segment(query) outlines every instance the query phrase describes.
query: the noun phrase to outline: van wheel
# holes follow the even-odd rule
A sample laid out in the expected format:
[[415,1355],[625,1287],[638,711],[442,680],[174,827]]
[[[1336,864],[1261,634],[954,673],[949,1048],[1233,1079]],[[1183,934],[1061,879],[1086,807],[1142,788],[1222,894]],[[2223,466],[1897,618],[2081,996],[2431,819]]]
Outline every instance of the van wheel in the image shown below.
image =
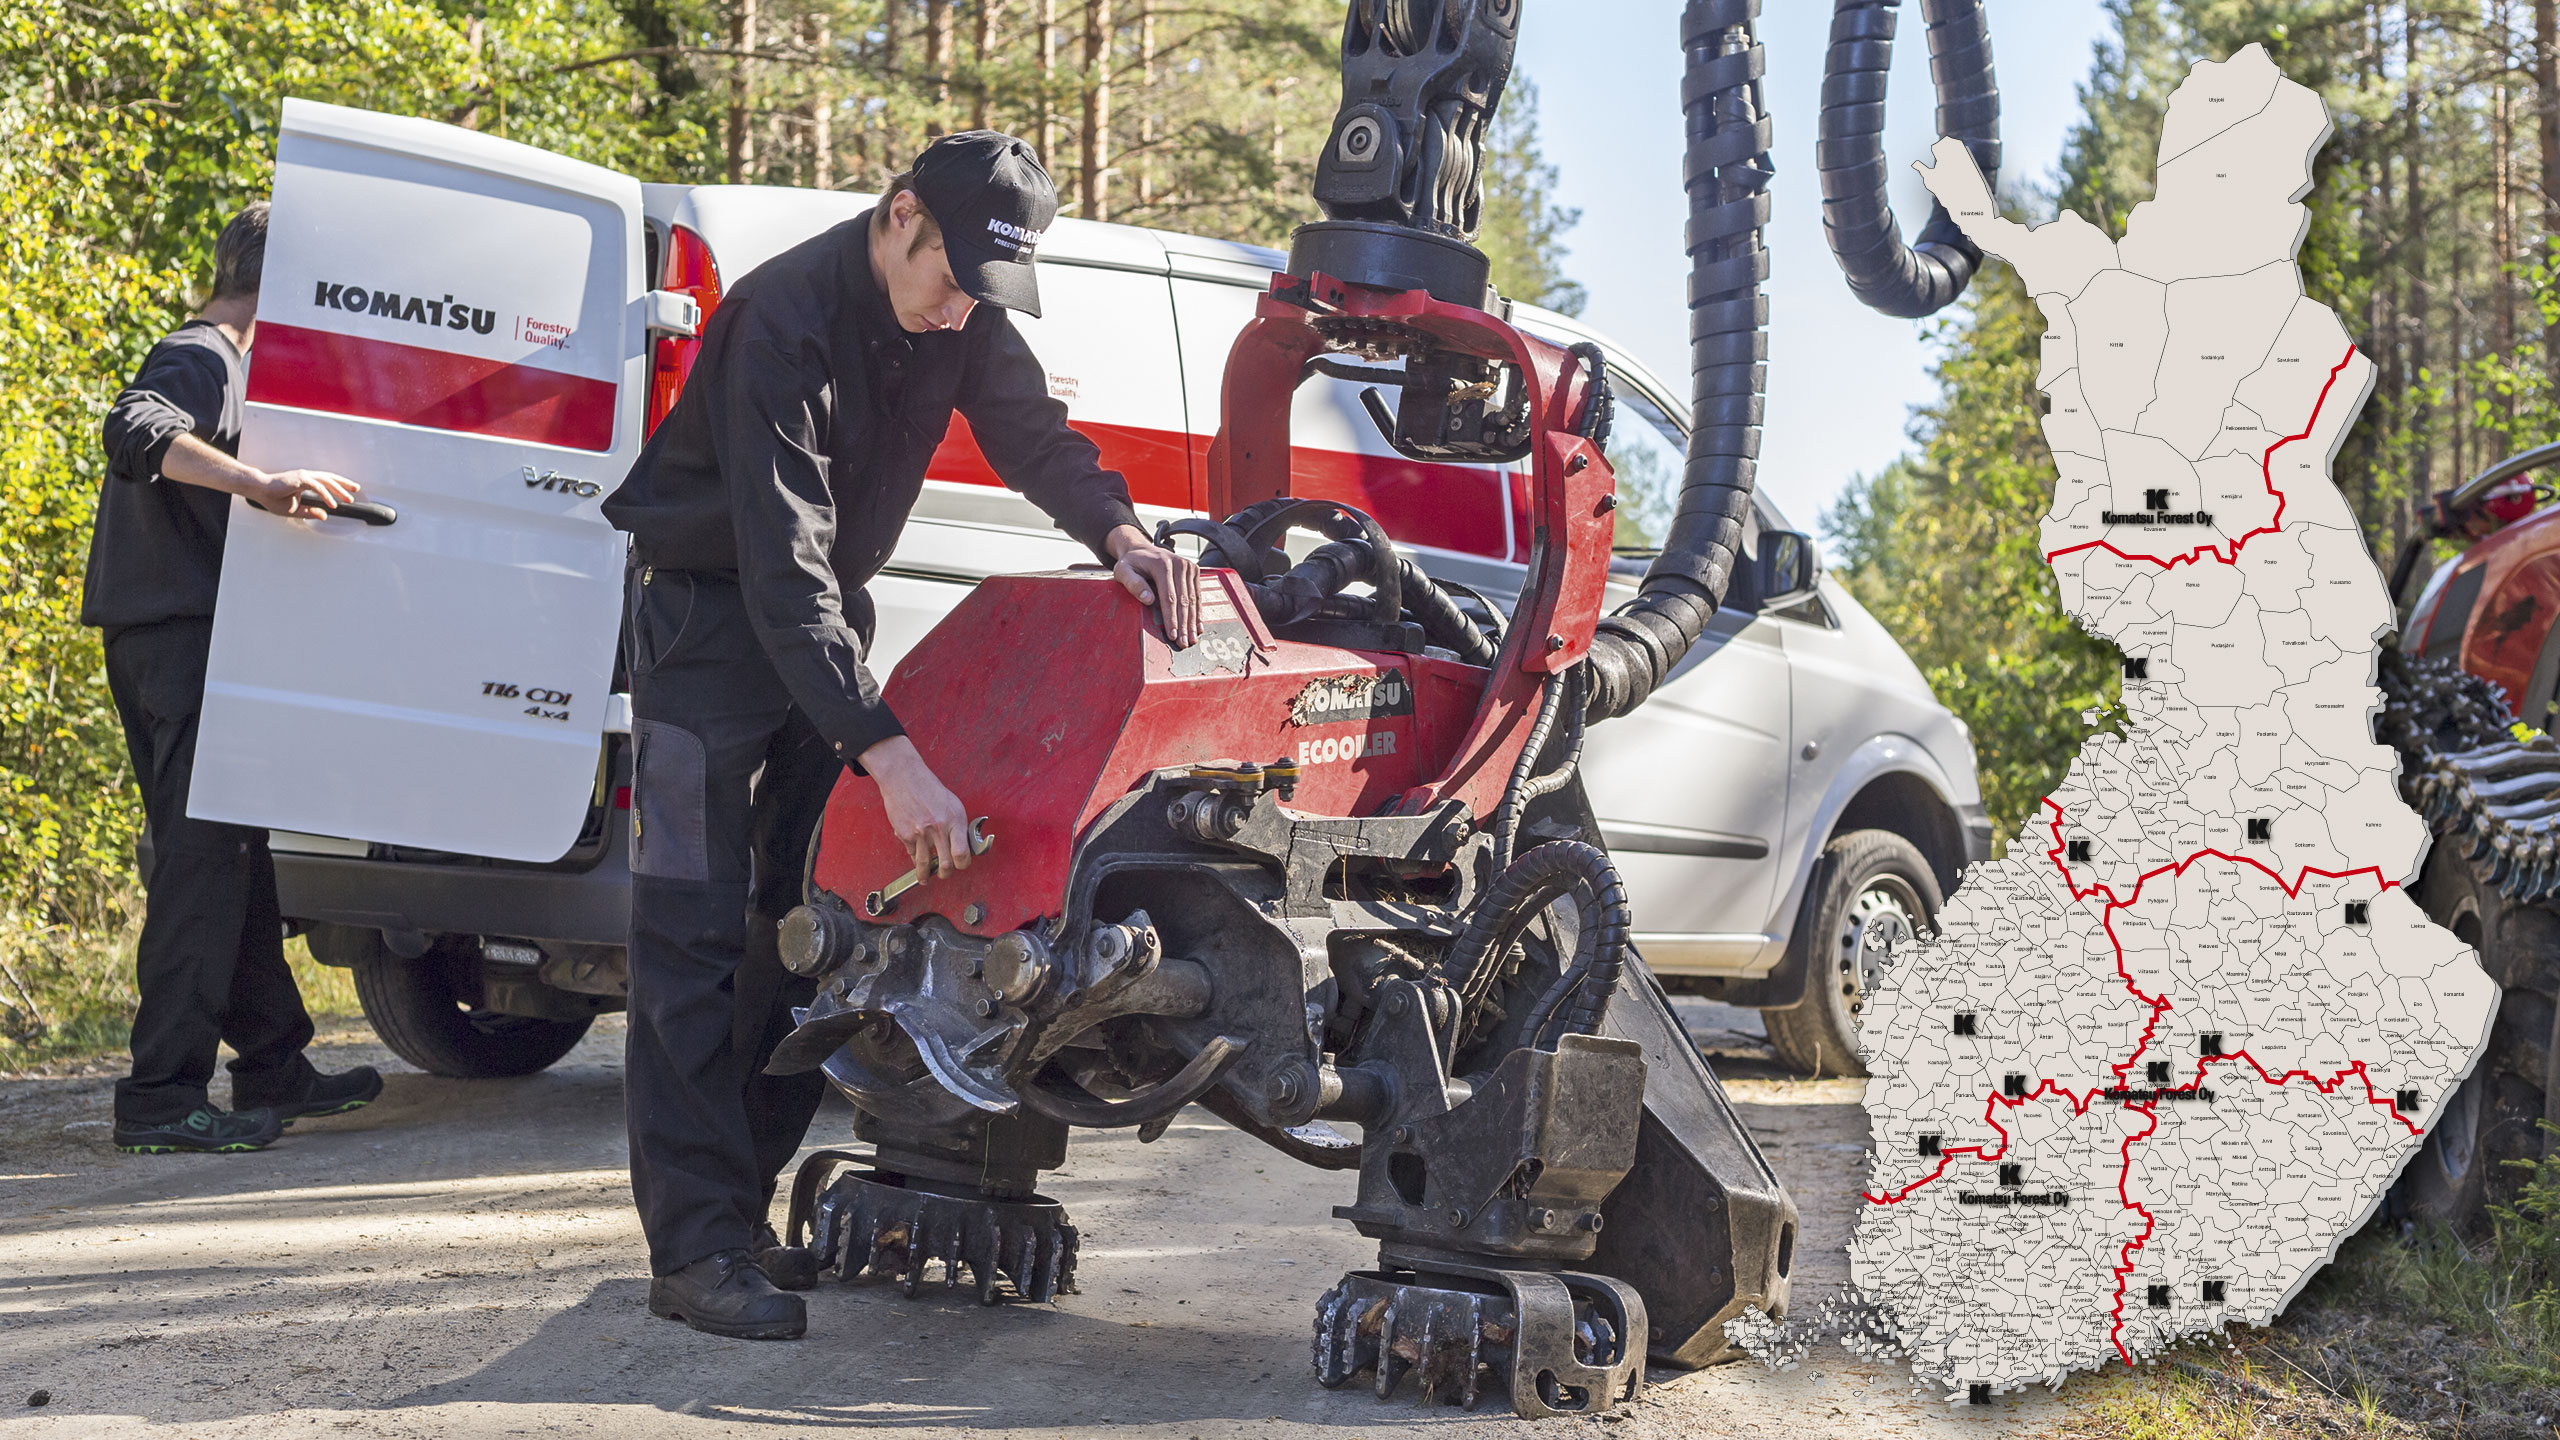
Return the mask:
[[2431,919],[2480,952],[2481,965],[2503,990],[2487,1050],[2439,1115],[2396,1187],[2396,1209],[2463,1230],[2479,1225],[2490,1202],[2510,1196],[2522,1178],[2513,1162],[2535,1160],[2545,1151],[2541,1122],[2550,1117],[2550,1098],[2555,992],[2560,992],[2560,916],[2542,908],[2512,905],[2462,857],[2460,837],[2440,838],[2414,896]]
[[1818,861],[1791,944],[1790,958],[1804,964],[1808,990],[1800,1005],[1761,1012],[1770,1041],[1787,1068],[1809,1077],[1867,1075],[1856,1034],[1866,997],[1899,948],[1934,930],[1942,898],[1932,867],[1913,843],[1889,831],[1861,830],[1834,837]]
[[448,942],[440,942],[417,960],[403,960],[385,951],[366,956],[352,967],[352,976],[364,1014],[384,1044],[401,1058],[431,1074],[460,1078],[493,1078],[532,1074],[550,1066],[576,1045],[589,1029],[593,1019],[555,1020],[506,1015],[469,1003],[476,990],[469,968],[475,961]]

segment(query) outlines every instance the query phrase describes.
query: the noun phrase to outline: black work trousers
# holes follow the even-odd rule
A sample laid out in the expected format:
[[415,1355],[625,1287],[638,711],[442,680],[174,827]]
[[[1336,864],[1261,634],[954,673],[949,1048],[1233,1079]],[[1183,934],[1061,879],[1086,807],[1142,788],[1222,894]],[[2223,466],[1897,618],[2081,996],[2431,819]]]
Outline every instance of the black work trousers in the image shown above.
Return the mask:
[[147,911],[137,950],[138,1007],[131,1036],[132,1072],[115,1087],[114,1114],[121,1120],[149,1124],[180,1120],[204,1104],[221,1042],[232,1045],[233,1107],[246,1109],[298,1099],[315,1073],[303,1053],[315,1032],[284,956],[274,867],[264,829],[190,819],[187,813],[212,621],[198,617],[118,629],[105,642],[107,678],[142,794],[153,862],[146,882]]
[[776,944],[779,920],[799,901],[808,849],[842,764],[792,701],[753,631],[734,579],[637,566],[628,585],[631,685],[635,746],[629,1020],[625,1082],[633,1186],[654,1273],[664,1275],[723,1250],[747,1247],[754,1227],[767,1219],[779,1171],[796,1152],[826,1088],[822,1073],[769,1077],[762,1068],[793,1023],[789,1007],[809,1004],[816,984],[783,970]]

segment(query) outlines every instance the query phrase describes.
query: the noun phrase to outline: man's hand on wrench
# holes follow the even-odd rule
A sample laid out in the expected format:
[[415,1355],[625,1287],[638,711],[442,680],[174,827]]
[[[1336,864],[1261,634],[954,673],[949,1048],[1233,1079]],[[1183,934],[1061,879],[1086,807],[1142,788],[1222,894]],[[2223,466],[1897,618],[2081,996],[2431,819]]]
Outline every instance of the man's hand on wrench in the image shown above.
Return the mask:
[[860,762],[878,785],[886,818],[915,865],[931,878],[967,868],[973,856],[968,836],[969,816],[961,801],[935,776],[910,739],[902,735],[876,743],[861,753]]

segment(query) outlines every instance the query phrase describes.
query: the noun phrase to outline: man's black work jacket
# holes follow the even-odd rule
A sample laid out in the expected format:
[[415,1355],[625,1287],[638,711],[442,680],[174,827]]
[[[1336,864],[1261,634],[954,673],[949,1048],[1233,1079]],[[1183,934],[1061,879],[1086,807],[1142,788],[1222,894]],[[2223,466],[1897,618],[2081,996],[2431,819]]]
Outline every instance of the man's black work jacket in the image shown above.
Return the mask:
[[795,701],[844,760],[903,730],[864,663],[872,608],[863,588],[889,559],[954,409],[964,414],[993,469],[1098,556],[1114,527],[1137,522],[1123,477],[1100,468],[1097,447],[1067,426],[1065,406],[1048,394],[1045,372],[1001,307],[980,303],[961,330],[910,334],[900,327],[869,263],[869,211],[759,265],[720,301],[684,390],[603,512],[632,537],[635,564],[735,576],[763,646]]
[[243,420],[244,357],[218,325],[194,319],[156,344],[104,418],[103,437],[108,464],[96,511],[92,545],[85,576],[80,622],[110,631],[175,619],[205,618],[214,614],[231,498],[226,492],[164,479],[159,469],[177,435],[189,432],[226,455],[236,455]]

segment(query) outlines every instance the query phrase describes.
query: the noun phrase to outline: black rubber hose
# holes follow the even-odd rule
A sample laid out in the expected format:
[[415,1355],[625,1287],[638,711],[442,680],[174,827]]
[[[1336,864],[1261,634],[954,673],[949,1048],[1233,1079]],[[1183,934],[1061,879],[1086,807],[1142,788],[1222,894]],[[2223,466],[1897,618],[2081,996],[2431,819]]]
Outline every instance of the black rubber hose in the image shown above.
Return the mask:
[[1535,1036],[1561,1016],[1568,1026],[1594,1020],[1618,982],[1628,949],[1631,915],[1623,883],[1605,853],[1595,846],[1569,841],[1551,841],[1532,848],[1502,870],[1475,908],[1443,962],[1442,977],[1460,992],[1460,1016],[1473,1016],[1495,983],[1504,957],[1539,913],[1565,895],[1586,888],[1589,896],[1581,905],[1576,958],[1540,1002],[1528,1034]]
[[1686,146],[1684,182],[1690,200],[1686,244],[1692,267],[1688,288],[1692,350],[1692,423],[1681,492],[1670,528],[1635,601],[1600,622],[1590,658],[1593,680],[1589,714],[1596,720],[1627,713],[1643,702],[1696,641],[1727,592],[1740,555],[1756,460],[1764,383],[1766,300],[1759,292],[1770,263],[1760,237],[1769,218],[1770,128],[1759,93],[1766,55],[1752,31],[1760,0],[1690,0],[1681,19],[1681,41],[1687,60],[1682,92]]
[[1427,640],[1455,653],[1463,663],[1490,668],[1499,654],[1493,640],[1459,607],[1454,596],[1407,557],[1397,557],[1403,580],[1401,599],[1407,612],[1422,628]]
[[1498,873],[1510,865],[1513,853],[1514,830],[1525,807],[1524,794],[1534,778],[1536,761],[1545,747],[1562,706],[1568,680],[1566,675],[1552,673],[1544,682],[1540,704],[1523,747],[1508,778],[1494,815],[1493,864]]
[[1277,628],[1320,616],[1327,602],[1354,581],[1372,579],[1373,553],[1364,542],[1336,540],[1317,547],[1281,577],[1268,583],[1248,585],[1256,606],[1266,623]]
[[[1770,215],[1770,126],[1759,89],[1766,56],[1753,31],[1760,0],[1689,0],[1680,24],[1686,67],[1682,90],[1690,219],[1686,230],[1693,385],[1688,457],[1674,519],[1634,601],[1600,622],[1591,653],[1588,718],[1594,722],[1629,713],[1651,695],[1698,640],[1727,594],[1739,563],[1754,479],[1764,390],[1766,301],[1759,291],[1770,264],[1760,237]],[[1967,139],[1988,173],[1996,163],[1996,100],[1978,0],[1927,0],[1944,129]],[[1844,101],[1839,120],[1826,111],[1822,144],[1829,155],[1835,124],[1845,137],[1867,121],[1881,134],[1884,91],[1880,66],[1871,81],[1873,100]],[[1839,25],[1872,26],[1872,18],[1847,19],[1849,11],[1892,10],[1886,0],[1841,0]],[[1831,69],[1873,59],[1872,41],[1846,55],[1834,44]],[[1952,301],[1961,285],[1929,297],[1938,306]],[[1879,306],[1892,296],[1861,289],[1861,298]],[[1923,246],[1944,244],[1924,231]]]
[[[1962,294],[1982,256],[1941,204],[1933,202],[1929,219],[1912,245],[1904,243],[1887,197],[1890,171],[1883,141],[1889,73],[1900,0],[1836,0],[1822,93],[1817,163],[1823,192],[1826,236],[1851,289],[1867,305],[1889,315],[1917,318],[1935,313]],[[1938,132],[1964,142],[1987,180],[1995,179],[2000,159],[1997,87],[1982,0],[1922,0],[1937,98]]]
[[[1577,771],[1586,728],[1587,685],[1584,671],[1578,668],[1560,677],[1551,677],[1527,744],[1510,777],[1495,815],[1493,864],[1497,871],[1509,865],[1515,852],[1518,831],[1531,803],[1570,784]],[[1567,726],[1562,757],[1554,769],[1533,775],[1532,768],[1547,746],[1555,722],[1560,716]]]

